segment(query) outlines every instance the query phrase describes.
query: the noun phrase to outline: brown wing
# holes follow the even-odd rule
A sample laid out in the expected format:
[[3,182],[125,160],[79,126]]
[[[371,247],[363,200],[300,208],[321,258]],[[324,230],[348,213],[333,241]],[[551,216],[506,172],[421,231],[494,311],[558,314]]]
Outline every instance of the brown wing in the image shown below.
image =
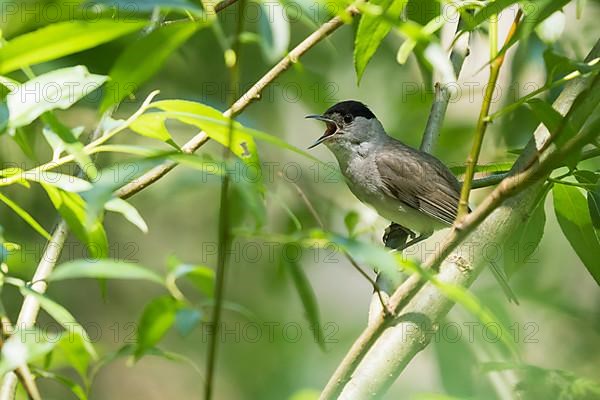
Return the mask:
[[447,167],[434,157],[430,155],[407,147],[398,143],[394,151],[387,151],[376,160],[376,164],[388,195],[396,198],[400,201],[451,226],[456,216],[460,195],[460,185],[457,180]]

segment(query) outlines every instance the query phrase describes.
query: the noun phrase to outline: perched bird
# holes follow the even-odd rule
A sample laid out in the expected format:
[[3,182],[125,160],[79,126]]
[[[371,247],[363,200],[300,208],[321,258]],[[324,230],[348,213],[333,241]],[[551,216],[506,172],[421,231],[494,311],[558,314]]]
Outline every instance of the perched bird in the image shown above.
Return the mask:
[[[326,122],[326,131],[309,149],[324,143],[336,157],[350,189],[361,202],[371,205],[380,215],[393,223],[389,228],[405,232],[404,239],[391,247],[384,236],[387,246],[401,250],[428,238],[436,230],[451,226],[457,215],[461,186],[457,179],[441,161],[428,153],[412,148],[389,136],[380,122],[367,106],[357,101],[348,100],[338,103],[331,107],[322,115],[309,115],[305,118],[311,118]],[[508,298],[518,304],[516,297],[510,288],[503,272],[491,263],[492,271]]]
[[405,248],[429,237],[434,231],[451,225],[456,217],[460,195],[460,185],[456,178],[444,164],[432,155],[410,147],[389,136],[380,122],[367,106],[357,101],[350,100],[335,104],[322,115],[310,115],[306,117],[324,121],[327,127],[325,132],[309,149],[323,142],[336,157],[350,189],[359,200],[370,205],[383,217],[403,227],[413,239],[403,246]]

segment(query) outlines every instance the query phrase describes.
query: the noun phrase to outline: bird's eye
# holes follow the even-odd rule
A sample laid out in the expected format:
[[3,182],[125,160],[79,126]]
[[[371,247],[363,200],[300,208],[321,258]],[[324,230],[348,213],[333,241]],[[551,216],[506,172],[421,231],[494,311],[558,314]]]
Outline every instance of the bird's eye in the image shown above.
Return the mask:
[[350,114],[346,114],[343,119],[345,123],[349,124],[350,123],[353,121],[353,116]]

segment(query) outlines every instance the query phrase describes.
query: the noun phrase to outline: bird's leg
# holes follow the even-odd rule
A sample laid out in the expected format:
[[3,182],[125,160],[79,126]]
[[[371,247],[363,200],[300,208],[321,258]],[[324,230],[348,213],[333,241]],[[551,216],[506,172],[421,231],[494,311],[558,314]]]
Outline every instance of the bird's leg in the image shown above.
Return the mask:
[[432,235],[432,231],[427,233],[423,233],[419,236],[414,238],[402,246],[398,248],[395,249],[398,251],[402,251],[409,247],[414,245],[428,238]]
[[[393,314],[392,310],[389,310],[386,305],[390,295],[400,284],[405,279],[405,275],[400,270],[395,273],[389,271],[376,271],[376,278],[374,286],[374,296],[378,297],[379,301],[372,301],[369,313],[369,320],[372,321],[383,311],[385,315],[389,316]],[[406,245],[407,241],[416,236],[413,232],[406,228],[396,223],[392,223],[386,229],[382,239],[386,247],[392,249],[396,249]]]
[[392,249],[404,249],[406,244],[409,239],[415,238],[415,233],[404,227],[396,223],[392,223],[385,229],[384,235],[382,239],[385,246]]

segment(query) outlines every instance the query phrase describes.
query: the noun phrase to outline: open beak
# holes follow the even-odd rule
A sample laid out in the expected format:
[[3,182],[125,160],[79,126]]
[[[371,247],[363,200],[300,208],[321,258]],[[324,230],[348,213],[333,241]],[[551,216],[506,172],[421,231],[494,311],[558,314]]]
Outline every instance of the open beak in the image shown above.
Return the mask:
[[331,119],[324,117],[320,115],[308,115],[304,118],[311,119],[315,119],[326,122],[327,128],[325,133],[312,144],[308,149],[312,149],[323,142],[334,134],[338,131],[338,127],[335,121]]

